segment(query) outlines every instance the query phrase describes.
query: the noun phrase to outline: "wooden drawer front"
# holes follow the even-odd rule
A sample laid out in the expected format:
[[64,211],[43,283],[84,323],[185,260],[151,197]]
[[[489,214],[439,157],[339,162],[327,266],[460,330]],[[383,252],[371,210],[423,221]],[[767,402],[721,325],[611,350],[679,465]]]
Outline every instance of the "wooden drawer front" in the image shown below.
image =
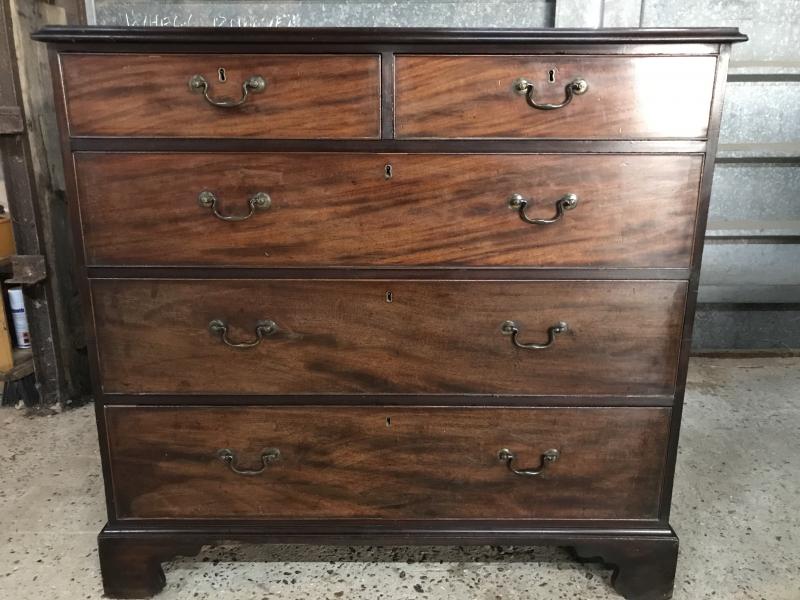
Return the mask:
[[[531,137],[577,139],[701,138],[706,137],[716,61],[715,57],[509,56],[407,56],[396,57],[396,133],[401,138],[520,138]],[[566,98],[565,86],[578,78],[588,82],[586,93],[574,96],[568,105],[554,110],[542,110],[530,107],[526,96],[515,93],[514,82],[522,77],[534,85],[533,100],[540,103],[562,103]],[[555,71],[553,84],[548,81],[551,69]]]
[[[577,394],[669,394],[673,393],[686,289],[686,282],[623,281],[579,282],[480,282],[313,280],[97,280],[92,283],[97,339],[105,392],[110,393],[209,393],[213,394],[416,393]],[[518,323],[520,343],[547,341],[549,328],[564,320],[570,328],[545,350],[515,348],[511,337],[500,330],[507,319]],[[257,322],[271,320],[277,324],[277,334],[263,333],[261,344],[245,350],[225,346],[219,329],[210,333],[210,322],[223,320],[231,343],[255,341]]]
[[[302,519],[341,518],[412,519],[429,518],[656,519],[667,443],[670,411],[666,408],[462,409],[379,407],[287,408],[255,407],[106,407],[106,412],[116,504],[119,518]],[[560,454],[538,477],[515,476],[497,456],[505,448],[517,455],[514,468],[538,467],[543,453],[555,448]],[[277,449],[280,455],[257,475],[237,475],[231,468],[259,470],[264,449]],[[236,457],[227,465],[217,453],[228,448]]]
[[[74,136],[195,137],[222,138],[376,138],[380,136],[380,63],[378,55],[224,55],[62,54],[61,59],[70,134]],[[267,82],[263,91],[250,91],[241,106],[225,108],[214,106],[204,99],[202,90],[190,90],[189,81],[195,75],[202,75],[209,84],[208,96],[213,100],[241,100],[243,83],[253,76],[260,76]],[[225,69],[225,83],[220,81],[219,68]]]
[[[702,157],[694,155],[424,155],[309,154],[112,154],[80,153],[75,156],[87,263],[113,265],[362,266],[389,265],[685,267],[689,267]],[[270,206],[242,222],[225,222],[197,202],[199,193],[212,191],[220,214],[246,216],[250,211],[249,199],[260,192],[270,195]],[[559,200],[569,193],[577,194],[578,204],[554,224],[527,224],[508,203],[513,193],[529,199],[525,214],[537,220],[555,217]]]

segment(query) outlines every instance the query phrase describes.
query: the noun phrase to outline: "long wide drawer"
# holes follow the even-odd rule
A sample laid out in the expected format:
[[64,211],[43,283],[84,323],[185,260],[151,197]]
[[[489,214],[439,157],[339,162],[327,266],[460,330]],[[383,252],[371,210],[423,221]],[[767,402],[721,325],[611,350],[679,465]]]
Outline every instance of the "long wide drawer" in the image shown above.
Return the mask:
[[529,137],[575,139],[704,138],[707,133],[716,64],[715,56],[461,56],[401,55],[396,58],[396,136],[402,138],[524,138]]
[[311,394],[466,393],[551,395],[668,394],[673,393],[687,284],[681,281],[452,281],[258,280],[93,280],[91,286],[103,388],[106,393]]
[[61,54],[61,66],[70,135],[152,137],[317,139],[324,138],[380,138],[380,58],[376,55],[172,54]]
[[[656,519],[668,437],[670,410],[665,408],[463,409],[394,407],[275,408],[271,407],[105,407],[115,502],[119,518],[300,519],[343,518],[408,519],[441,518],[490,519]],[[538,475],[516,474],[509,469],[543,471]]]
[[107,265],[346,266],[400,265],[576,267],[689,267],[702,161],[698,155],[578,155],[272,154],[137,154],[79,153],[75,155],[79,199],[87,264]]

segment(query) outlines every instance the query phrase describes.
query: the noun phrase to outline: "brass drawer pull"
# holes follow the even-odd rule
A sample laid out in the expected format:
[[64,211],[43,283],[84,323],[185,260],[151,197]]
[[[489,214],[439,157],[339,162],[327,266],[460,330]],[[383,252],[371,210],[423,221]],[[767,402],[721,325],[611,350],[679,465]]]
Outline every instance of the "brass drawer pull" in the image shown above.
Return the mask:
[[279,328],[275,322],[271,320],[264,320],[257,322],[255,330],[256,337],[253,341],[237,342],[233,342],[228,339],[227,333],[228,329],[226,323],[218,318],[210,322],[208,326],[210,332],[215,335],[219,336],[224,343],[229,347],[245,349],[254,347],[259,345],[264,337],[272,335],[277,332]]
[[262,451],[261,457],[262,467],[256,470],[242,469],[237,466],[237,458],[235,453],[229,449],[225,448],[217,451],[217,456],[223,463],[227,464],[231,471],[239,475],[248,476],[253,476],[258,475],[264,472],[267,466],[279,460],[281,455],[277,448],[267,448]]
[[517,457],[512,451],[504,448],[498,452],[498,459],[505,462],[508,470],[518,476],[535,477],[541,475],[545,470],[548,465],[557,461],[560,456],[559,450],[555,449],[549,449],[542,454],[540,465],[533,469],[516,469],[513,464]]
[[573,193],[566,194],[556,201],[556,213],[551,219],[535,219],[528,217],[525,211],[529,201],[521,195],[515,193],[509,198],[508,203],[509,207],[518,210],[519,217],[526,223],[538,225],[545,225],[554,223],[560,220],[566,211],[574,209],[578,204],[578,196]]
[[193,91],[201,91],[206,101],[211,105],[222,108],[232,108],[237,107],[243,104],[247,98],[250,90],[254,92],[260,92],[264,90],[266,86],[266,82],[264,78],[260,76],[252,76],[245,80],[242,85],[242,96],[238,101],[216,100],[209,96],[209,85],[207,80],[201,74],[194,74],[189,81],[189,88]]
[[270,208],[271,204],[271,198],[267,193],[259,192],[254,195],[248,200],[249,214],[239,216],[235,215],[223,215],[217,209],[217,198],[213,192],[205,190],[200,192],[197,199],[198,203],[201,207],[211,209],[214,216],[221,220],[229,222],[239,222],[244,221],[252,217],[257,210],[265,210]]
[[518,339],[519,328],[515,322],[510,320],[502,323],[501,328],[501,332],[505,335],[511,335],[514,346],[524,349],[532,350],[545,349],[553,346],[557,335],[564,333],[568,330],[568,324],[562,321],[552,326],[548,330],[548,340],[545,344],[527,343],[521,343]]
[[579,78],[572,81],[565,86],[565,100],[559,104],[539,103],[533,98],[534,92],[534,84],[523,78],[520,78],[514,81],[513,86],[515,92],[521,95],[525,95],[528,104],[533,108],[541,110],[553,110],[567,106],[572,100],[574,95],[583,95],[588,89],[588,84],[586,80]]

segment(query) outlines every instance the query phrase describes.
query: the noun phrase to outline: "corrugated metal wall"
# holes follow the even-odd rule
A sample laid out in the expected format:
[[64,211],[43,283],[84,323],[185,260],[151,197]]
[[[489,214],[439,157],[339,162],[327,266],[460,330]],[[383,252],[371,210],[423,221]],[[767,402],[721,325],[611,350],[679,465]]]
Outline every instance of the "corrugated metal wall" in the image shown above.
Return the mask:
[[800,348],[800,0],[643,0],[641,10],[641,26],[738,26],[751,37],[748,43],[734,46],[722,124],[718,164],[715,176],[701,282],[695,348]]
[[226,2],[219,0],[90,0],[89,17],[104,25],[321,26],[593,27],[737,26],[750,36],[750,42],[734,46],[722,127],[719,163],[715,176],[706,249],[704,254],[694,346],[696,350],[733,349],[800,348],[800,0],[492,0],[318,0]]
[[226,2],[222,0],[94,0],[96,24],[182,26],[339,26],[458,27],[540,27],[553,26],[555,0],[288,0]]

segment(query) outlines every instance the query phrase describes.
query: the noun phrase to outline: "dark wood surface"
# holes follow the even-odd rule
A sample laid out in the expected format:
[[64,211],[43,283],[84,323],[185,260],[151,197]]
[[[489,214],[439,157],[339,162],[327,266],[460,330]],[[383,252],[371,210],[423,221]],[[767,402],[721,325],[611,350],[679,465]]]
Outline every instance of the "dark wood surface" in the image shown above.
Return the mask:
[[193,556],[200,552],[202,544],[195,541],[183,541],[174,536],[167,540],[158,538],[128,538],[101,533],[98,537],[98,555],[103,582],[104,596],[111,598],[140,598],[149,597],[159,592],[164,587],[166,580],[161,563],[178,556]]
[[389,402],[393,404],[407,406],[444,406],[467,407],[479,406],[486,407],[500,406],[509,407],[566,407],[578,406],[625,407],[673,407],[674,395],[670,393],[655,395],[581,395],[501,394],[422,394],[416,393],[384,395],[352,394],[279,394],[248,394],[245,398],[240,394],[149,394],[145,396],[134,393],[104,393],[104,405],[136,405],[140,404],[160,406],[229,406],[246,404],[251,405],[289,406],[307,405],[312,401],[314,406],[382,406]]
[[[225,280],[221,281],[98,280],[91,283],[104,392],[141,393],[233,393],[270,394],[359,393],[656,394],[673,392],[686,289],[683,282],[506,282]],[[229,348],[207,330],[213,319],[226,321],[234,342],[253,340],[256,322],[266,319],[275,321],[281,330],[251,350]],[[510,337],[501,333],[501,324],[508,319],[519,323],[521,342],[546,342],[548,328],[563,320],[571,327],[550,349],[532,351],[515,348]]]
[[[122,527],[108,524],[98,536],[100,558],[105,592],[110,598],[138,598],[156,593],[165,586],[165,578],[160,563],[173,557],[197,554],[203,545],[236,542],[250,544],[312,543],[329,545],[382,544],[409,545],[480,544],[529,546],[554,545],[575,547],[578,552],[591,551],[593,559],[581,562],[603,561],[614,569],[613,585],[630,600],[666,600],[670,595],[655,596],[654,591],[667,592],[672,588],[669,574],[674,568],[678,545],[678,538],[670,528],[610,530],[599,527],[590,529],[577,527],[567,528],[533,527],[514,521],[468,526],[462,521],[432,521],[388,526],[380,524],[340,525],[329,520],[323,525],[313,521],[309,526],[296,521],[287,526],[278,522],[239,526],[206,522],[177,528],[173,520],[165,527],[145,529],[134,527],[132,521],[121,522]],[[309,562],[330,560],[330,550],[321,553],[308,546],[304,555]],[[564,568],[576,570],[576,576],[587,571],[580,566],[564,564]],[[370,554],[378,560],[388,554],[377,551]],[[268,555],[280,560],[279,547]]]
[[[63,54],[61,60],[70,133],[74,136],[103,136],[219,138],[226,137],[296,138],[380,138],[380,57],[376,55],[220,55],[195,54],[175,55]],[[242,82],[257,74],[266,80],[266,89],[258,93],[251,92],[241,107],[219,108],[207,103],[201,94],[189,88],[188,82],[194,74],[202,74],[210,84],[209,96],[216,99],[238,100],[242,94]],[[226,68],[226,83],[219,82],[218,68]]]
[[76,152],[265,152],[280,153],[303,152],[452,154],[555,154],[566,153],[607,154],[632,153],[665,154],[687,153],[702,154],[706,151],[707,141],[699,139],[607,140],[555,140],[528,138],[510,139],[435,139],[305,140],[206,138],[199,139],[183,138],[76,137],[68,139],[68,145]]
[[[689,267],[702,157],[698,155],[439,155],[307,153],[273,154],[173,154],[78,153],[75,158],[85,248],[89,265],[350,266],[416,266],[421,265],[553,267]],[[223,222],[197,203],[197,194],[204,190],[215,192],[222,214],[243,215],[250,210],[246,200],[259,191],[269,193],[273,205],[244,222]],[[577,193],[580,202],[556,224],[527,225],[507,203],[512,192],[529,198],[528,214],[535,218],[552,218],[557,200],[567,193]],[[393,176],[386,178],[387,165]]]
[[[191,553],[202,544],[233,540],[242,542],[372,544],[442,543],[543,544],[576,545],[618,568],[615,585],[632,600],[648,600],[665,597],[671,587],[677,541],[667,522],[700,258],[722,100],[729,43],[747,39],[733,29],[484,31],[424,30],[266,30],[53,29],[42,32],[36,38],[52,42],[55,53],[220,54],[370,54],[382,57],[379,72],[384,109],[379,139],[321,139],[313,133],[306,139],[223,137],[81,137],[68,138],[64,103],[58,103],[74,231],[81,234],[71,151],[126,152],[246,152],[531,153],[706,153],[694,230],[691,268],[587,269],[437,268],[443,279],[477,279],[485,272],[490,278],[540,279],[548,273],[559,278],[647,278],[684,280],[657,284],[674,287],[681,300],[655,303],[656,312],[675,305],[680,354],[671,384],[652,397],[654,404],[670,407],[668,447],[658,489],[657,521],[619,521],[600,519],[589,521],[489,519],[456,520],[334,519],[221,520],[129,519],[117,521],[104,416],[107,404],[127,399],[133,403],[183,402],[193,397],[181,391],[170,395],[108,394],[103,391],[97,341],[88,279],[82,281],[95,390],[110,522],[99,537],[105,589],[114,598],[154,593],[164,585],[159,562],[176,554]],[[687,107],[688,127],[674,122],[670,106],[640,104],[633,122],[653,124],[654,137],[556,138],[391,139],[394,114],[389,83],[394,83],[394,63],[386,60],[396,54],[416,55],[467,54],[480,57],[538,53],[578,63],[588,56],[613,59],[626,55],[719,59],[706,139],[686,132],[700,130],[697,107]],[[78,253],[78,268],[92,277],[148,278],[175,277],[187,284],[194,278],[223,278],[229,288],[240,277],[278,277],[277,283],[305,277],[365,278],[381,286],[380,276],[394,280],[422,277],[434,281],[436,267],[399,268],[395,266],[315,268],[142,267],[86,266],[82,247]],[[152,331],[138,332],[134,321],[123,314],[109,327],[151,342],[137,359],[153,372],[164,348]],[[641,406],[649,397],[622,393],[611,396],[575,396],[576,404],[598,402],[610,397],[619,411],[626,400]],[[143,317],[137,324],[148,329],[160,303],[147,313],[120,297],[116,303]],[[625,90],[635,104],[645,95],[655,102],[664,102],[670,93],[652,94],[650,87]],[[109,290],[105,310],[111,310],[114,285],[124,291],[126,281],[94,283]],[[413,330],[413,342],[425,345],[441,331]],[[245,396],[246,400],[292,402],[293,395]],[[236,363],[227,354],[213,366],[222,379],[226,368]],[[605,322],[624,321],[625,307],[615,306],[618,314],[603,316]],[[234,393],[217,396],[222,404],[233,405],[243,397]],[[358,391],[340,395],[342,403],[369,396]],[[318,297],[296,298],[296,307],[314,306]],[[665,127],[655,121],[663,116],[674,133],[661,138]],[[228,300],[225,306],[238,308],[237,319],[246,316],[241,304]],[[639,360],[627,370],[651,372],[652,363],[642,368]],[[600,358],[610,364],[621,352],[608,351]],[[496,402],[505,397],[524,404],[524,395],[497,395]],[[247,334],[247,325],[238,322],[231,333]],[[627,300],[648,302],[648,298],[628,292]],[[620,354],[641,351],[638,340]],[[479,116],[493,123],[496,112],[485,111]],[[556,398],[561,402],[568,396],[540,395],[532,399]],[[415,350],[413,343],[397,349],[398,354]],[[657,347],[653,351],[657,363],[665,358]],[[446,366],[439,353],[430,362]],[[201,361],[206,355],[204,345],[197,344]],[[204,403],[215,396],[210,394],[197,397]],[[150,280],[138,283],[153,292]],[[440,396],[455,399],[460,390]],[[150,302],[150,296],[134,295],[143,302]],[[265,371],[262,362],[250,374]],[[464,400],[491,396],[463,395]],[[590,91],[573,103],[593,97]],[[689,277],[688,304],[683,303]],[[664,337],[648,341],[663,345]],[[382,396],[370,395],[373,405]],[[620,100],[608,104],[616,111]],[[395,397],[412,398],[413,392]],[[336,395],[321,396],[326,402]]]
[[[395,127],[397,138],[516,138],[529,137],[591,139],[663,138],[703,138],[707,131],[716,61],[715,57],[641,57],[467,56],[415,56],[401,55],[396,57]],[[535,85],[537,102],[559,103],[565,99],[565,85],[579,76],[588,82],[588,92],[574,98],[568,106],[548,111],[531,108],[525,98],[513,91],[513,82],[521,76]],[[555,83],[548,82],[548,72],[556,69]]]
[[686,280],[692,270],[688,268],[553,268],[497,267],[444,267],[440,266],[406,267],[393,266],[383,267],[281,267],[277,268],[208,266],[197,267],[153,266],[91,266],[86,269],[90,279],[203,279],[353,279],[376,280],[411,279],[451,281],[456,280],[505,280],[526,281],[551,280],[641,280]]
[[[387,407],[270,408],[266,407],[178,408],[110,407],[106,409],[118,518],[205,518],[209,519],[332,518],[458,518],[655,519],[658,511],[658,489],[666,448],[669,408],[468,409]],[[505,447],[519,456],[518,468],[536,468],[544,451],[555,447],[562,455],[538,477],[522,477],[511,473],[497,455]],[[215,453],[226,448],[235,452],[237,469],[260,469],[263,448],[278,448],[281,457],[257,476],[236,475]]]
[[677,563],[679,542],[675,535],[655,537],[623,537],[583,541],[574,546],[574,553],[583,562],[601,562],[613,568],[611,583],[618,593],[626,599],[641,600],[669,600],[672,596]]

